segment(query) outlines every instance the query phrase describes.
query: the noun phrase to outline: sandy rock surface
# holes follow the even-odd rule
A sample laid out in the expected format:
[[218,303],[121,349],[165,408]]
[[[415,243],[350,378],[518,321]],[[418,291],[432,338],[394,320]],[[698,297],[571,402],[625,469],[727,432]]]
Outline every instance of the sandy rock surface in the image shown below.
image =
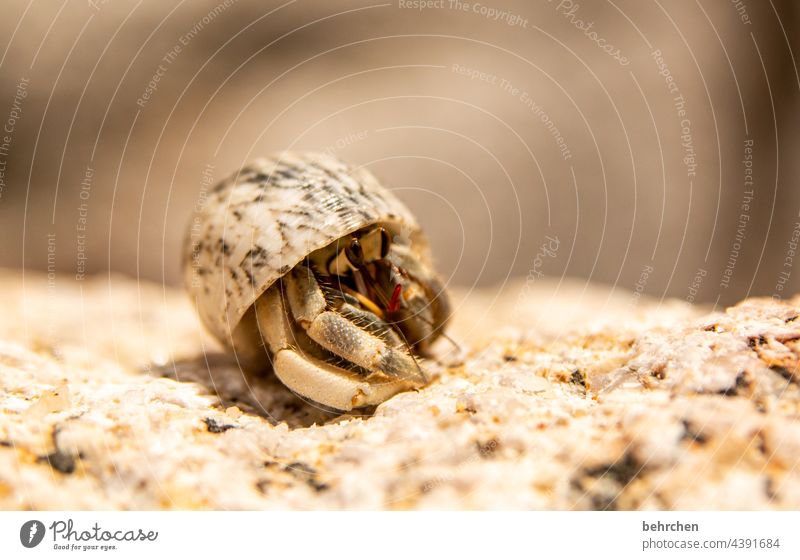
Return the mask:
[[509,285],[498,291],[457,293],[456,320],[451,331],[462,347],[459,353],[442,341],[438,345],[447,364],[434,367],[439,378],[424,390],[400,394],[364,415],[339,415],[302,401],[274,379],[246,375],[203,330],[182,291],[114,276],[79,282],[7,271],[0,274],[0,509],[45,509],[459,508],[592,509],[797,509],[800,505],[800,298],[782,302],[756,298],[717,313],[678,302],[658,302],[621,296],[607,289],[566,282]]

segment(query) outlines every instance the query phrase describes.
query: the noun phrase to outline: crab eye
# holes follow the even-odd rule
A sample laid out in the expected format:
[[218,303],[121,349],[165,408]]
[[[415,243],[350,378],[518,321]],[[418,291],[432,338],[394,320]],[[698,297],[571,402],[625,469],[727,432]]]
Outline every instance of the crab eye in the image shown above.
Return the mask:
[[363,250],[358,240],[354,238],[351,241],[349,245],[345,250],[345,254],[351,265],[356,268],[361,268],[364,264],[364,257]]
[[380,232],[381,236],[381,258],[386,258],[389,252],[391,245],[391,237],[386,229],[381,228]]

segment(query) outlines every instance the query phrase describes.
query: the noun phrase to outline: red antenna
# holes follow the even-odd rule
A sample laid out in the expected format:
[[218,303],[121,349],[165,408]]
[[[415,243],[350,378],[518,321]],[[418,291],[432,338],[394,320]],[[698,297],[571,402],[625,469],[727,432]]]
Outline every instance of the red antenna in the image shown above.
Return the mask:
[[392,294],[389,302],[387,308],[388,312],[393,312],[398,310],[400,302],[400,297],[402,290],[402,285],[398,283],[394,286]]

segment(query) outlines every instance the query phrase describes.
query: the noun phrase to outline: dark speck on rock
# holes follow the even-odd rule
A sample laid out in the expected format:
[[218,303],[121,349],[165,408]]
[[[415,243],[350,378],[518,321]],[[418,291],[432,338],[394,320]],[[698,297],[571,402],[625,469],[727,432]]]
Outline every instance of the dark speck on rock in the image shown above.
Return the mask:
[[627,453],[617,461],[611,464],[598,467],[591,469],[587,469],[587,475],[594,477],[608,477],[625,486],[641,474],[643,467],[630,453]]
[[585,377],[583,373],[580,369],[575,369],[572,373],[570,379],[570,383],[582,386],[582,387],[586,388],[586,382]]
[[299,479],[304,480],[314,491],[321,492],[330,488],[328,484],[319,480],[317,471],[312,467],[304,463],[298,462],[293,462],[284,467],[284,470]]
[[47,463],[54,469],[64,474],[70,474],[74,472],[76,466],[75,459],[72,455],[63,452],[57,449],[56,451],[48,455],[39,457],[38,461]]
[[222,433],[232,428],[236,428],[236,426],[229,424],[221,424],[216,420],[210,417],[208,417],[203,420],[207,426],[208,431],[212,433]]
[[719,394],[726,396],[735,396],[739,394],[740,389],[745,388],[750,385],[750,380],[746,377],[746,372],[742,371],[737,376],[735,380],[735,386],[726,388],[719,391]]
[[766,496],[771,500],[775,499],[777,497],[777,493],[775,487],[775,483],[771,477],[767,476],[765,479],[764,490]]
[[781,366],[771,366],[770,369],[785,379],[792,382],[795,378],[796,372],[791,372],[788,368]]
[[682,419],[682,423],[684,430],[683,434],[681,435],[681,439],[686,440],[697,442],[699,444],[703,444],[707,442],[707,437],[701,433],[693,429],[690,424],[688,420]]
[[[641,475],[646,468],[629,453],[626,454],[613,463],[583,470],[571,482],[572,487],[588,497],[591,501],[592,508],[596,510],[617,510],[619,506],[618,501],[630,483]],[[607,484],[586,484],[586,478],[598,481],[605,481]]]
[[316,469],[304,463],[300,462],[293,462],[288,464],[283,468],[288,472],[294,472],[298,474],[316,475],[317,473]]
[[315,491],[320,492],[324,491],[329,489],[331,487],[326,483],[320,482],[315,479],[309,479],[308,483]]
[[766,339],[763,335],[759,335],[758,337],[753,336],[748,339],[748,344],[751,348],[755,348],[756,346],[765,344],[766,343]]

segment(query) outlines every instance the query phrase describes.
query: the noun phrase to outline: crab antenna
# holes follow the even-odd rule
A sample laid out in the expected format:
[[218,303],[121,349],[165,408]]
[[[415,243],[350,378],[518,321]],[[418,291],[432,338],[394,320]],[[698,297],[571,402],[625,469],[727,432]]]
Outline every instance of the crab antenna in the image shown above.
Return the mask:
[[449,342],[461,353],[462,349],[460,345],[443,330],[443,325],[436,326],[433,322],[422,316],[418,314],[417,318],[422,321],[426,323],[433,328],[434,332],[438,330],[439,332],[439,336],[441,336]]

